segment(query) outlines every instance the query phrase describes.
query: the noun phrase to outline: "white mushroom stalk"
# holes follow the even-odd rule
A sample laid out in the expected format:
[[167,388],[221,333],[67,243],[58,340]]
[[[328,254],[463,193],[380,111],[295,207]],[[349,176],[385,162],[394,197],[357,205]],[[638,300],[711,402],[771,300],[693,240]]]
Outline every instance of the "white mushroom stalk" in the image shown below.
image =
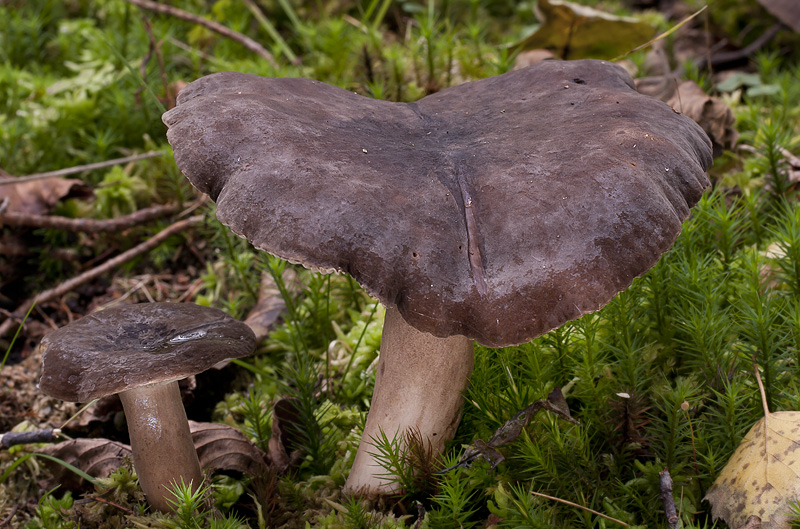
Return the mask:
[[396,308],[389,308],[386,312],[374,393],[363,435],[355,460],[345,487],[346,492],[370,494],[397,493],[397,484],[386,478],[387,471],[378,464],[373,454],[377,452],[373,440],[380,436],[381,431],[390,439],[395,436],[402,439],[410,429],[418,432],[424,442],[430,444],[434,454],[442,453],[446,442],[452,439],[459,422],[463,399],[473,367],[473,340],[459,335],[441,338],[419,331],[407,323]]

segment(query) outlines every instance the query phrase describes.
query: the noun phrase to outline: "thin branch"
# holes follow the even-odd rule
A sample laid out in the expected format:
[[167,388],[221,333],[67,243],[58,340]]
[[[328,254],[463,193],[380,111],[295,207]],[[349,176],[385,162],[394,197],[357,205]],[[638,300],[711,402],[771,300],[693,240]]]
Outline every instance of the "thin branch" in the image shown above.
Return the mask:
[[545,494],[534,491],[531,491],[531,494],[542,497],[552,500],[560,502],[567,505],[587,511],[592,513],[603,518],[621,525],[627,527],[630,525],[619,520],[606,515],[590,508],[559,498]]
[[8,515],[4,520],[0,521],[0,528],[7,526],[10,526],[11,521],[12,521],[16,514],[19,508],[18,506],[13,506],[10,511]]
[[73,218],[58,216],[29,214],[16,212],[0,213],[0,226],[48,228],[57,229],[72,232],[95,233],[120,231],[159,218],[170,215],[178,211],[179,207],[177,204],[158,205],[140,210],[128,215],[110,219],[101,219]]
[[96,502],[105,504],[115,508],[123,512],[128,515],[134,514],[133,510],[120,504],[104,498],[98,495],[91,495],[83,499],[77,501],[76,503],[83,503]]
[[11,432],[0,434],[0,449],[7,449],[13,446],[24,444],[39,443],[53,443],[60,435],[61,429],[42,429],[25,432]]
[[117,165],[163,156],[165,151],[151,151],[146,153],[94,163],[67,168],[43,173],[39,173],[20,177],[0,178],[0,185],[16,184],[34,180],[71,175],[87,171],[91,171]]
[[0,336],[4,336],[11,328],[15,320],[20,321],[34,303],[44,303],[67,293],[81,285],[90,281],[137,257],[154,249],[171,236],[190,228],[203,222],[204,216],[194,216],[174,224],[163,230],[148,240],[130,249],[98,266],[64,282],[51,289],[45,291],[34,297],[27,300],[12,313],[12,317],[0,324]]
[[668,524],[670,529],[677,529],[679,525],[679,520],[675,500],[673,494],[673,482],[667,467],[663,471],[659,472],[660,495],[663,505]]
[[200,25],[223,36],[240,43],[246,48],[264,59],[275,68],[279,67],[271,53],[258,43],[252,39],[223,25],[218,23],[169,5],[147,0],[124,0],[141,8],[167,15]]

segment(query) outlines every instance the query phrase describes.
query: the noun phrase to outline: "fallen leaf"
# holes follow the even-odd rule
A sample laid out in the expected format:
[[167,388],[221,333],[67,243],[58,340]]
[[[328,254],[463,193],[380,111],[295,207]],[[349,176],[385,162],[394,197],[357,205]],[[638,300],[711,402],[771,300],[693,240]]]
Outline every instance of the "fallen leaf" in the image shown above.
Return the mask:
[[265,473],[267,469],[265,454],[250,441],[244,433],[237,429],[220,423],[201,423],[189,421],[190,429],[201,466],[213,470],[219,470],[227,472],[234,471],[253,476]]
[[[261,278],[257,303],[249,313],[244,321],[253,331],[256,337],[256,343],[262,342],[273,329],[286,307],[285,303],[277,286],[270,273],[264,272]],[[283,279],[288,283],[293,280],[293,271],[285,274],[288,278]]]
[[8,198],[8,203],[5,211],[10,212],[32,214],[47,214],[54,208],[59,201],[73,195],[84,196],[88,195],[88,189],[81,180],[55,177],[40,179],[11,184],[0,185],[0,202]]
[[269,457],[278,475],[282,475],[289,469],[299,463],[302,455],[298,448],[304,439],[298,427],[300,423],[300,413],[295,403],[297,399],[283,398],[275,403],[273,409],[272,435],[269,441]]
[[535,12],[542,24],[534,33],[522,41],[521,47],[526,50],[541,48],[554,50],[557,56],[563,59],[593,58],[598,59],[609,59],[628,51],[648,41],[655,33],[655,28],[648,23],[629,17],[619,17],[585,6],[561,0],[539,0]]
[[[188,421],[201,466],[212,471],[236,472],[253,476],[264,475],[268,470],[265,454],[254,445],[241,431],[226,425],[217,423],[203,423]],[[125,464],[126,459],[132,459],[132,453],[129,445],[105,439],[80,438],[42,447],[37,452],[53,456],[74,466],[94,477],[107,477],[115,470]],[[54,476],[53,485],[60,484],[67,490],[77,491],[87,487],[82,479],[55,462],[45,461],[44,463]]]
[[723,149],[732,149],[738,137],[738,132],[734,129],[735,119],[731,109],[723,100],[707,95],[694,81],[684,81],[679,84],[676,92],[667,102],[675,109],[691,118],[700,125],[712,140],[715,157],[721,155]]
[[670,105],[675,110],[688,116],[701,126],[712,141],[713,154],[715,158],[722,154],[723,149],[733,149],[739,134],[734,127],[735,121],[731,108],[720,98],[709,96],[694,81],[682,81],[678,83],[670,77],[647,77],[636,80],[636,87],[638,92],[660,99]]
[[[126,459],[132,457],[129,445],[105,439],[98,439],[80,438],[49,445],[39,448],[37,452],[55,457],[76,467],[93,477],[104,478],[123,465]],[[61,465],[49,460],[43,460],[44,464],[51,472],[53,476],[53,485],[59,484],[66,490],[77,491],[88,487],[83,479]]]
[[[745,437],[704,498],[712,505],[713,519],[722,518],[731,528],[753,527],[752,517],[758,517],[762,529],[789,529],[792,516],[789,502],[796,502],[800,494],[800,440],[800,411],[785,411],[770,413],[764,402],[765,416],[755,424]],[[759,387],[761,382],[758,376]]]

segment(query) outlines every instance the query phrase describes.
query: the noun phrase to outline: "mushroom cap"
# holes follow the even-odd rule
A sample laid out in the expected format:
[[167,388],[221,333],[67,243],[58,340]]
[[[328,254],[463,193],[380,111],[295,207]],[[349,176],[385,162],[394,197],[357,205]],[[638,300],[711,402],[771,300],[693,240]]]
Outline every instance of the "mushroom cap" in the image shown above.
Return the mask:
[[255,337],[249,327],[217,309],[186,303],[143,303],[123,305],[93,313],[77,320],[45,336],[41,343],[43,368],[40,387],[45,394],[67,401],[83,402],[146,385],[180,379],[206,370],[225,359],[242,357],[251,354],[255,347]]
[[408,324],[439,337],[462,334],[490,347],[522,343],[583,314],[597,310],[657,262],[678,236],[683,222],[709,182],[704,171],[711,163],[711,142],[697,124],[660,101],[638,94],[624,69],[603,61],[548,61],[502,75],[456,86],[408,104],[374,100],[316,81],[300,78],[269,78],[226,72],[198,79],[179,93],[178,106],[163,115],[178,166],[196,187],[216,201],[218,219],[262,250],[307,267],[347,272],[386,306],[396,305]]
[[796,0],[758,0],[759,3],[771,14],[788,27],[792,28],[795,32],[800,33],[800,3]]

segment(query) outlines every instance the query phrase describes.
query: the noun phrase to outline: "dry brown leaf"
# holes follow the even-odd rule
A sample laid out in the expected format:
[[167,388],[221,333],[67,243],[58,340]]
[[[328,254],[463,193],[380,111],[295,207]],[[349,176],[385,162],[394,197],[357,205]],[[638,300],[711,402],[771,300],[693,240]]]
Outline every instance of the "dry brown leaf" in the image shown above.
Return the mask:
[[[96,439],[80,438],[42,447],[37,452],[55,457],[75,466],[93,477],[103,478],[108,476],[132,457],[130,447],[125,444],[104,439]],[[44,465],[53,473],[54,484],[59,484],[66,490],[76,491],[86,487],[84,480],[63,466],[51,461],[47,460]]]
[[202,467],[214,470],[233,471],[254,476],[265,473],[267,465],[264,453],[258,448],[239,430],[223,424],[215,423],[201,423],[189,421],[190,429],[196,450]]
[[731,109],[723,100],[707,95],[694,81],[682,81],[677,88],[677,92],[666,102],[678,111],[686,115],[699,124],[712,140],[715,158],[721,154],[723,149],[731,149],[735,144],[739,133],[734,129],[735,119]]
[[285,303],[275,282],[269,273],[263,272],[261,278],[257,303],[251,310],[245,320],[245,322],[253,331],[256,336],[256,343],[262,342],[273,329],[286,307]]
[[684,114],[700,125],[713,142],[713,154],[715,158],[722,154],[723,149],[732,149],[735,145],[739,134],[734,127],[735,121],[731,108],[720,98],[709,96],[693,81],[679,81],[669,76],[636,78],[636,88],[640,93],[661,99],[671,106],[676,111]]
[[274,403],[273,410],[272,435],[269,441],[269,457],[278,475],[282,475],[289,469],[300,463],[301,453],[296,447],[303,441],[302,436],[298,429],[300,422],[300,412],[296,405],[296,399],[288,398],[283,398]]
[[[201,423],[189,421],[190,429],[201,466],[212,471],[237,472],[258,477],[268,471],[265,455],[240,431],[227,425],[215,423]],[[46,446],[36,451],[61,459],[94,477],[107,477],[132,457],[129,445],[104,439],[81,438]],[[80,490],[86,486],[83,480],[62,466],[50,461],[44,463],[53,473],[54,481],[52,485],[61,484],[65,489],[75,491]]]
[[8,202],[6,211],[11,212],[31,214],[48,214],[58,202],[74,193],[84,197],[88,194],[88,190],[81,180],[56,177],[42,179],[29,181],[6,185],[0,185],[0,202],[7,198]]
[[732,528],[752,527],[752,517],[758,517],[762,529],[786,529],[790,528],[791,512],[788,502],[796,502],[800,496],[800,411],[769,412],[765,405],[765,417],[758,421],[747,434],[704,498],[711,504],[714,519],[721,518]]

